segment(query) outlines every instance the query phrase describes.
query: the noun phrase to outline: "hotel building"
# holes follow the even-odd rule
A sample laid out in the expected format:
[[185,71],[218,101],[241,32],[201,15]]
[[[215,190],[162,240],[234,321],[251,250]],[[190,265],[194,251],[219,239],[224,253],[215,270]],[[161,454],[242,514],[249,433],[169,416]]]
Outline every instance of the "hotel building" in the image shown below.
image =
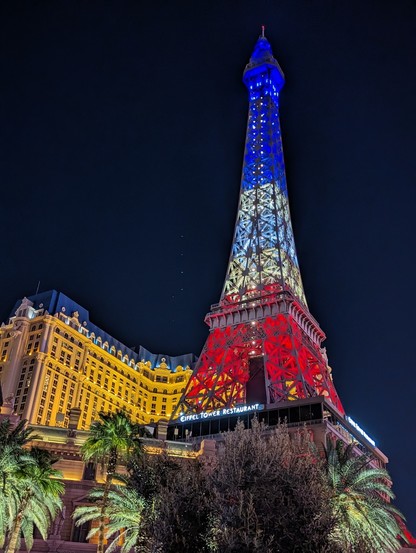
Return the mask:
[[147,425],[154,425],[161,419],[169,419],[182,394],[191,375],[195,357],[191,354],[175,357],[153,354],[140,346],[137,351],[126,346],[91,322],[88,311],[62,293],[52,290],[16,302],[8,320],[0,326],[0,379],[4,406],[36,426],[69,427],[87,431],[100,412],[126,411],[134,422]]

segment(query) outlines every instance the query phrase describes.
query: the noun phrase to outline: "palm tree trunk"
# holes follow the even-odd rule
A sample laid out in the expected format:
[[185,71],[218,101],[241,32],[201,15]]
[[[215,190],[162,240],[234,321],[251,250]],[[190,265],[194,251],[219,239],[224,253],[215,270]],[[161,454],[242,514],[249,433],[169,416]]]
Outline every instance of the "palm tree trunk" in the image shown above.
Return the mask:
[[9,539],[7,546],[4,553],[15,553],[23,519],[24,509],[21,508],[18,513],[14,520]]
[[104,553],[105,526],[105,513],[107,505],[109,491],[111,486],[112,480],[112,476],[107,475],[106,482],[105,481],[104,491],[102,499],[102,504],[100,513],[98,538],[97,553]]
[[104,553],[105,525],[105,512],[107,507],[108,497],[112,482],[115,473],[117,462],[118,454],[116,450],[112,450],[110,454],[107,470],[106,483],[105,481],[104,491],[102,499],[102,503],[100,513],[97,552],[98,553]]

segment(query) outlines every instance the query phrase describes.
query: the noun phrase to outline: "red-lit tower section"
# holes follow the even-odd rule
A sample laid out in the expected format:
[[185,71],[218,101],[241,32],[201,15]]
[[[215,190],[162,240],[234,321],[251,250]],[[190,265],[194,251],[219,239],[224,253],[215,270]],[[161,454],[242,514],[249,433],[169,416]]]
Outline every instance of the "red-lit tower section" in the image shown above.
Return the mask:
[[210,332],[185,393],[175,413],[208,411],[243,403],[259,402],[267,404],[319,395],[324,396],[343,413],[343,409],[333,383],[325,352],[320,345],[326,336],[307,308],[296,252],[290,216],[279,117],[279,94],[284,82],[284,76],[265,37],[261,35],[256,44],[251,59],[244,72],[243,80],[249,91],[249,111],[238,213],[230,259],[220,302],[212,307],[206,319]]

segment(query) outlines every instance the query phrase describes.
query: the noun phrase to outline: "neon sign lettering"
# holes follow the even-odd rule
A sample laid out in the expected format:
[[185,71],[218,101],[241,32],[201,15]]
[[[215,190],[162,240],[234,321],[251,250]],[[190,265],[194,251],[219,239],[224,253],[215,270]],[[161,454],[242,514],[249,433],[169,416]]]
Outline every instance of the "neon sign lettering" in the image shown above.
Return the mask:
[[369,437],[367,433],[351,418],[351,417],[347,416],[345,418],[369,443],[375,447],[375,441]]
[[231,415],[247,413],[262,410],[265,405],[257,403],[250,405],[242,405],[234,407],[228,408],[219,409],[209,412],[204,412],[196,414],[183,415],[179,418],[180,422],[191,422],[205,420],[220,416],[224,416]]

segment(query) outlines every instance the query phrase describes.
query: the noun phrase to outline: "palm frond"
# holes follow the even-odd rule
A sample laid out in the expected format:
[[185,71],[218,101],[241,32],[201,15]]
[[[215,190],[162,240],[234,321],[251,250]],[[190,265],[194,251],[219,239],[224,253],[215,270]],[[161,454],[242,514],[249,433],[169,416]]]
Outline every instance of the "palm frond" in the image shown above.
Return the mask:
[[377,468],[371,466],[367,457],[354,455],[354,442],[346,446],[339,440],[335,445],[330,443],[326,451],[327,478],[333,493],[332,498],[333,509],[336,514],[338,522],[332,534],[333,541],[349,551],[360,551],[363,543],[370,544],[374,551],[393,552],[398,550],[400,546],[398,537],[401,533],[398,521],[404,517],[389,501],[395,497],[391,489],[391,480],[388,473],[385,469]]

